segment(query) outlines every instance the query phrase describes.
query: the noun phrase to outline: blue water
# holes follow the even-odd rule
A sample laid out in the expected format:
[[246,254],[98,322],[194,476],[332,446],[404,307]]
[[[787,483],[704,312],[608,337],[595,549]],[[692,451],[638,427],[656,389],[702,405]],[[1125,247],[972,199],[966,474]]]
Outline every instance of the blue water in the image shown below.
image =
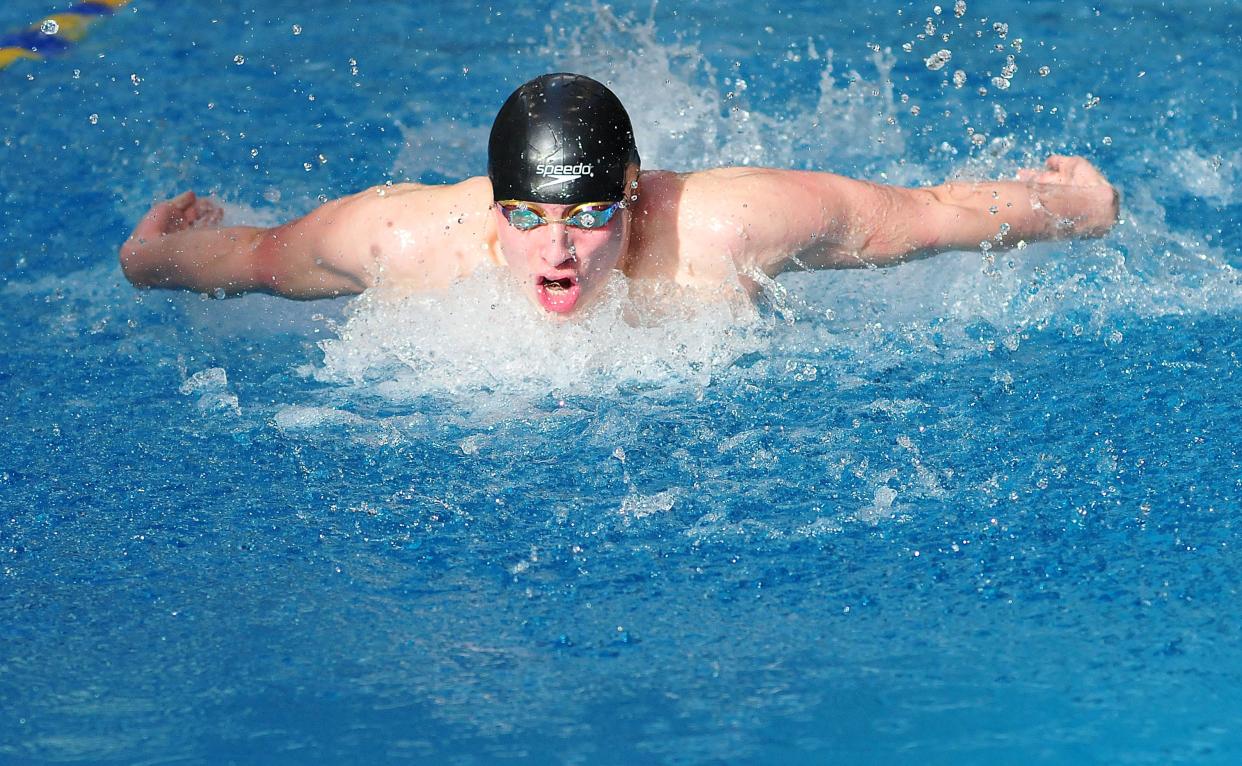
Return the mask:
[[[792,3],[766,13],[740,2],[462,8],[448,3],[264,3],[262,10],[141,1],[98,26],[68,55],[0,70],[0,323],[4,450],[0,455],[0,761],[7,763],[1127,763],[1236,763],[1242,756],[1242,456],[1242,263],[1237,3],[1201,2],[1103,7],[969,2],[959,20],[951,3]],[[1002,175],[1055,151],[1087,154],[1125,193],[1122,224],[1105,240],[947,255],[885,271],[785,275],[752,311],[680,303],[664,318],[623,287],[575,326],[540,321],[491,274],[466,280],[454,296],[297,303],[134,291],[121,276],[114,251],[152,200],[190,187],[219,196],[234,221],[273,223],[384,180],[448,181],[482,172],[489,118],[513,86],[546,69],[575,69],[610,81],[634,114],[646,166],[681,169],[745,163],[811,168],[911,184]],[[21,27],[56,7],[25,0],[0,10],[0,28]],[[953,56],[939,71],[924,62],[943,47]]]

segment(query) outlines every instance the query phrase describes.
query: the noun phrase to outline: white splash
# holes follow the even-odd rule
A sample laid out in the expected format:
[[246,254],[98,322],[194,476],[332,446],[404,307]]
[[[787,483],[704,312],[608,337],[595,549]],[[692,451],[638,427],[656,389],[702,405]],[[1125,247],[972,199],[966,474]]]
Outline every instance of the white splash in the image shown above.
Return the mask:
[[501,392],[524,396],[610,390],[625,386],[704,385],[741,355],[762,347],[763,324],[752,307],[627,281],[618,274],[606,285],[605,294],[571,321],[555,321],[529,303],[505,273],[486,268],[442,293],[397,297],[373,290],[355,301],[336,338],[320,342],[325,362],[312,373],[324,382],[364,386],[385,397],[399,401],[425,395]]

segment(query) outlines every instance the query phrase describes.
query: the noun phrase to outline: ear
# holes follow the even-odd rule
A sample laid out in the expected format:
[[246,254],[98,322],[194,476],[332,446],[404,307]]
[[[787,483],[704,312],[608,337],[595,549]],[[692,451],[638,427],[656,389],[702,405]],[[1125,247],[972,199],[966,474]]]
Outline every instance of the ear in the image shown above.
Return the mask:
[[637,163],[631,163],[626,167],[625,180],[625,202],[631,202],[635,201],[633,197],[637,196],[639,192],[638,183],[641,172]]

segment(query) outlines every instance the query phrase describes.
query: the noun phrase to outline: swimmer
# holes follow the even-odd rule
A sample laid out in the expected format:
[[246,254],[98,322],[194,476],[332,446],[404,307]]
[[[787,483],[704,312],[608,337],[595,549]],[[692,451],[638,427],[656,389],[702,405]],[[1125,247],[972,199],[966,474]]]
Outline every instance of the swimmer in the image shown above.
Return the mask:
[[151,208],[119,251],[124,274],[135,286],[194,290],[217,295],[263,292],[295,299],[335,298],[382,286],[407,291],[443,290],[488,263],[507,269],[532,303],[548,315],[568,317],[596,299],[615,270],[634,280],[654,280],[720,295],[723,290],[754,294],[761,280],[789,270],[885,267],[946,251],[978,249],[985,242],[996,250],[1041,240],[1103,236],[1117,222],[1118,195],[1100,172],[1082,157],[1051,156],[1043,169],[1020,170],[1016,180],[948,183],[928,188],[901,188],[817,172],[735,167],[694,172],[642,171],[629,117],[618,98],[601,83],[579,74],[545,74],[521,86],[504,102],[491,129],[488,148],[488,175],[449,185],[402,184],[381,186],[329,202],[301,218],[274,228],[222,227],[221,207],[188,191]]

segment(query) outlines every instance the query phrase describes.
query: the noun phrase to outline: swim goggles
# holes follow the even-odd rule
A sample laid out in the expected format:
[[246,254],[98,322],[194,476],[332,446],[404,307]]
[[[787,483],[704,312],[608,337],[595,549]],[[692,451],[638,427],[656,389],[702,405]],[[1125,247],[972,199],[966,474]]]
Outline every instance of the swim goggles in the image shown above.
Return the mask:
[[521,231],[528,231],[550,223],[561,223],[578,229],[593,230],[605,227],[623,204],[621,202],[588,202],[579,204],[570,209],[564,218],[550,218],[544,210],[534,203],[515,200],[501,200],[496,202],[508,222],[512,227]]

